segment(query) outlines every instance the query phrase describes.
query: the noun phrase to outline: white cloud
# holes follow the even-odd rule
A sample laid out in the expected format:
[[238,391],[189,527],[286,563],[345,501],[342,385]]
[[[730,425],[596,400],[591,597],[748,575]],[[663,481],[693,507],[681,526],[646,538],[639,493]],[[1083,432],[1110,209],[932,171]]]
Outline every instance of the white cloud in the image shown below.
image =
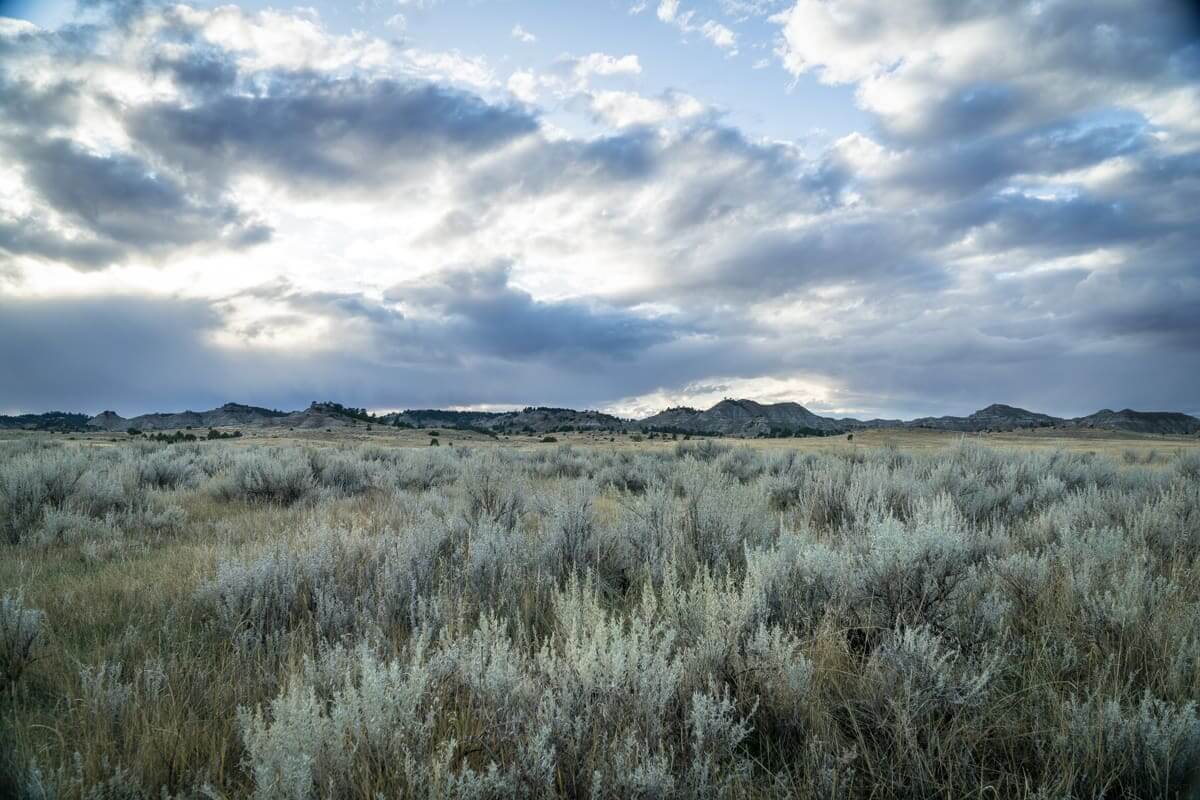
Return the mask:
[[494,87],[498,82],[483,56],[468,56],[458,52],[428,51],[411,47],[402,52],[409,71],[429,80],[443,80],[480,88]]
[[323,28],[319,20],[309,15],[298,15],[271,9],[249,13],[235,6],[223,6],[208,11],[180,5],[173,7],[165,13],[196,29],[207,42],[236,54],[240,63],[247,69],[257,70],[275,68],[327,71],[351,69],[377,69],[387,67],[394,55],[387,43],[358,31],[347,35],[331,36]]
[[507,81],[507,87],[512,94],[522,101],[531,104],[537,102],[539,93],[539,79],[532,71],[522,70],[512,74]]
[[627,127],[637,125],[656,125],[671,121],[697,117],[706,111],[704,105],[694,97],[683,93],[671,92],[659,97],[647,97],[635,92],[617,91],[600,91],[590,94],[590,105],[593,113],[614,127]]
[[507,88],[516,97],[526,103],[534,103],[547,95],[562,101],[569,101],[574,97],[587,94],[594,78],[619,78],[639,75],[642,69],[637,54],[618,56],[600,52],[594,52],[583,56],[563,56],[546,72],[524,69],[514,72],[507,81]]
[[396,13],[389,17],[384,23],[387,28],[400,32],[404,31],[407,26],[407,21],[405,17],[402,13]]
[[529,44],[537,42],[537,37],[533,34],[523,28],[520,24],[515,24],[511,32],[511,37],[516,40],[523,43]]
[[731,29],[713,20],[707,20],[701,23],[693,23],[697,12],[690,10],[680,13],[679,0],[661,0],[655,12],[659,20],[675,27],[685,34],[698,33],[715,46],[726,51],[730,56],[737,55],[737,36]]
[[736,36],[732,30],[722,24],[709,20],[702,24],[699,28],[701,34],[719,48],[731,51],[732,54],[736,54],[737,49]]
[[788,4],[788,0],[720,0],[720,6],[726,15],[739,19],[746,19],[750,17],[764,16],[777,12],[780,7]]
[[631,75],[641,74],[642,69],[637,55],[631,54],[618,57],[600,52],[594,52],[574,60],[574,73],[578,78],[585,79],[594,75],[602,76]]

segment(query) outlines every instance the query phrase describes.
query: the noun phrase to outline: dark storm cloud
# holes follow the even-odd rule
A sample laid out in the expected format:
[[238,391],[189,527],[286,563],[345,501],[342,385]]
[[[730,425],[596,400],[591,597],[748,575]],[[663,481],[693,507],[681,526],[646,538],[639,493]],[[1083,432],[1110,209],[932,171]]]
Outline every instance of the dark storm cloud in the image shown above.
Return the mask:
[[215,48],[195,47],[184,52],[167,55],[158,54],[153,58],[151,65],[153,72],[158,73],[164,71],[170,73],[176,85],[193,92],[204,94],[224,91],[233,87],[238,77],[238,70],[234,59],[226,53]]
[[494,202],[514,201],[533,196],[569,191],[583,187],[603,187],[625,182],[635,184],[652,179],[660,164],[659,149],[655,133],[647,130],[636,130],[586,141],[576,140],[547,141],[539,139],[530,141],[504,158],[493,160],[464,176],[463,196]]
[[[386,304],[360,295],[302,292],[281,284],[262,288],[248,295],[281,300],[287,326],[322,324],[329,330],[318,349],[265,347],[253,334],[235,348],[214,345],[213,333],[231,328],[231,303],[122,295],[50,300],[14,299],[0,294],[0,368],[6,376],[0,410],[54,407],[98,411],[109,406],[123,413],[214,406],[232,399],[286,408],[302,407],[315,398],[340,398],[379,407],[538,402],[579,406],[652,390],[662,379],[692,381],[709,368],[732,369],[735,361],[760,368],[771,363],[750,352],[734,360],[722,344],[667,335],[621,332],[622,325],[635,330],[654,324],[571,304],[525,303],[493,273],[478,276],[471,297],[449,318],[413,322]],[[649,345],[629,352],[635,364],[613,355],[604,345],[631,339]],[[477,336],[500,333],[500,324],[519,329],[496,346],[480,347]],[[581,338],[568,328],[579,324],[585,332],[605,331],[609,339]],[[550,344],[535,343],[531,331],[546,325]],[[442,290],[426,283],[422,298],[433,303]]]
[[498,362],[539,362],[575,373],[602,365],[628,364],[646,350],[683,338],[703,328],[698,324],[675,317],[652,317],[597,303],[570,301],[539,301],[511,284],[512,263],[500,261],[479,267],[456,267],[394,286],[377,299],[360,293],[303,290],[286,281],[276,281],[234,294],[217,303],[225,315],[232,315],[242,299],[268,302],[277,312],[270,320],[235,329],[251,344],[266,342],[278,333],[277,328],[297,330],[318,322],[337,332],[336,338],[348,349],[359,349],[380,362],[418,367],[438,364],[459,367],[482,360]]
[[1048,259],[1067,253],[1075,253],[1161,235],[1167,231],[1154,218],[1143,213],[1132,203],[1125,204],[1084,196],[1069,196],[1061,198],[1042,198],[1013,193],[995,195],[949,208],[937,221],[959,235],[973,234],[978,247],[997,254],[1013,249],[1035,249],[1039,258]]
[[285,183],[362,191],[372,187],[395,186],[409,177],[426,175],[433,162],[483,153],[535,131],[536,119],[519,108],[488,104],[475,95],[436,85],[391,80],[335,79],[308,73],[278,73],[260,76],[257,93],[221,93],[186,107],[171,103],[149,104],[130,114],[130,129],[140,142],[173,163],[211,179],[222,180],[242,172],[267,172]]
[[3,125],[27,129],[44,130],[53,126],[67,124],[77,117],[80,90],[77,84],[70,82],[57,82],[44,89],[33,86],[27,81],[17,78],[9,78],[0,66],[0,108],[4,109],[5,119]]
[[[286,327],[325,325],[320,349],[262,347],[253,334],[237,347],[217,347],[211,335],[230,328],[232,308],[225,302],[119,296],[55,300],[0,299],[0,367],[8,378],[2,404],[9,410],[57,407],[95,411],[111,406],[124,413],[212,406],[233,399],[279,407],[299,407],[318,397],[342,398],[382,408],[467,403],[544,403],[588,407],[668,386],[684,386],[714,375],[732,378],[801,371],[845,382],[863,406],[912,415],[969,411],[998,400],[1061,413],[1088,413],[1100,405],[1194,409],[1195,374],[1200,362],[1184,300],[1162,306],[1193,339],[1166,348],[1160,319],[1137,319],[1153,303],[1131,297],[1122,311],[1056,323],[1053,297],[1040,309],[1008,308],[1013,330],[987,330],[974,318],[997,319],[996,294],[979,297],[979,304],[912,318],[908,306],[877,297],[855,311],[862,322],[809,335],[803,331],[763,338],[731,327],[720,335],[693,335],[690,328],[580,310],[575,304],[529,304],[507,285],[502,267],[490,267],[442,284],[435,280],[407,286],[385,302],[350,293],[306,293],[284,285],[267,286],[249,295],[279,301]],[[621,325],[653,327],[653,335],[638,334],[624,357],[614,357],[600,327],[622,340]],[[394,306],[395,300],[438,306],[439,313],[417,321]],[[1128,343],[1130,334],[1149,336],[1152,347],[1102,349],[1108,336]],[[1080,290],[1081,273],[1056,280],[1059,293]],[[1047,293],[1056,285],[1040,275],[1020,289]],[[1120,305],[1121,286],[1090,294]],[[585,340],[574,337],[571,324],[591,333]],[[480,342],[487,335],[503,337],[497,344]],[[451,285],[460,287],[467,297],[456,300]]]
[[905,150],[903,159],[884,181],[889,186],[924,195],[932,199],[961,197],[975,192],[995,190],[1016,174],[1053,174],[1088,168],[1113,157],[1146,154],[1152,145],[1143,120],[1110,113],[1102,115],[1086,115],[1016,132],[963,140],[942,141],[936,148]]
[[565,361],[580,358],[626,361],[642,351],[679,334],[668,321],[641,317],[629,312],[571,301],[542,302],[510,284],[512,264],[500,261],[479,268],[443,270],[430,278],[397,285],[386,292],[387,299],[418,309],[435,312],[441,320],[440,339],[456,342],[464,352],[478,352],[508,359],[542,357]]
[[[60,233],[47,229],[36,219],[29,217],[18,217],[10,220],[0,217],[0,253],[31,256],[69,264],[76,269],[83,271],[102,269],[119,260],[125,252],[122,248],[106,242],[92,241],[80,241],[64,238]],[[5,263],[0,258],[0,266]]]
[[218,314],[204,301],[161,300],[132,296],[44,300],[16,299],[0,295],[0,370],[6,375],[0,404],[9,409],[50,408],[97,411],[105,406],[130,402],[141,393],[147,398],[143,403],[176,402],[194,392],[199,399],[210,395],[207,385],[228,387],[230,376],[223,374],[221,359],[214,357],[204,338],[222,322]]
[[874,291],[936,293],[949,283],[944,270],[923,254],[922,230],[883,217],[872,217],[824,223],[800,229],[761,232],[743,236],[705,252],[688,254],[696,267],[676,280],[677,290],[751,301],[777,297],[829,285],[859,285]]
[[184,186],[169,176],[157,173],[143,159],[124,153],[100,155],[86,151],[69,140],[57,138],[43,141],[21,140],[10,142],[7,149],[18,158],[29,185],[59,213],[101,239],[143,251],[216,239],[236,248],[260,242],[269,236],[269,229],[250,220],[232,205],[205,202],[189,195]]
[[[713,123],[700,123],[669,137],[651,128],[636,128],[591,139],[533,140],[529,146],[481,166],[466,178],[464,193],[470,196],[513,200],[546,194],[654,186],[671,194],[669,229],[673,231],[713,216],[706,210],[719,204],[749,207],[785,199],[796,207],[813,208],[814,201],[800,181],[808,165],[802,163],[793,150],[780,145],[753,143],[736,130]],[[714,198],[712,188],[718,189],[722,197]]]

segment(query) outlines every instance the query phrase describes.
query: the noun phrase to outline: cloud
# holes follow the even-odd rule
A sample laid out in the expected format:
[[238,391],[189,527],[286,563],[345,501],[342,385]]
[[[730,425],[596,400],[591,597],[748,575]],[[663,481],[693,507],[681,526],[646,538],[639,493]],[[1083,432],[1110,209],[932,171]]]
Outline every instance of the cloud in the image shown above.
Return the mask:
[[524,110],[487,104],[475,96],[429,83],[352,79],[334,81],[307,75],[281,74],[259,94],[227,94],[187,107],[166,103],[149,103],[131,115],[131,126],[139,140],[163,158],[215,181],[225,181],[234,170],[266,173],[293,184],[361,188],[402,185],[421,176],[436,162],[464,158],[487,152],[535,131],[538,122]]
[[1008,4],[966,3],[952,6],[929,0],[899,6],[867,0],[854,0],[834,6],[813,0],[801,0],[777,18],[783,27],[782,56],[786,67],[795,73],[814,72],[826,83],[857,83],[859,104],[878,115],[889,135],[925,141],[943,135],[947,113],[960,134],[1043,123],[1093,107],[1117,106],[1134,109],[1153,122],[1163,114],[1154,99],[1172,90],[1174,103],[1200,109],[1194,23],[1180,9],[1164,2],[1156,14],[1132,5],[1074,0],[1047,5],[1030,0]]
[[637,54],[617,56],[601,52],[593,52],[582,56],[562,55],[545,71],[522,69],[512,73],[506,83],[506,87],[513,96],[525,103],[534,104],[546,96],[567,104],[585,98],[593,82],[606,82],[611,79],[619,80],[639,75],[643,71]]
[[435,312],[444,327],[444,337],[463,344],[465,352],[480,352],[508,359],[548,356],[558,361],[595,360],[626,360],[655,343],[663,342],[671,333],[667,324],[614,309],[573,301],[541,302],[511,284],[512,263],[497,261],[478,268],[449,268],[430,278],[399,284],[384,293],[387,300],[402,303],[414,313]]
[[736,54],[737,49],[736,36],[732,30],[725,26],[712,20],[708,20],[699,26],[698,30],[703,36],[719,48],[731,51],[731,54]]
[[695,23],[696,13],[690,10],[681,12],[679,0],[660,0],[656,10],[656,16],[661,22],[672,25],[685,34],[698,33],[715,46],[726,51],[730,56],[737,55],[737,36],[730,28],[713,20],[707,20]]
[[66,139],[52,139],[41,142],[16,142],[8,151],[19,159],[28,185],[57,213],[74,225],[103,241],[141,250],[183,246],[206,241],[235,246],[258,243],[270,237],[270,228],[249,218],[230,204],[210,203],[190,195],[184,185],[168,176],[155,173],[149,165],[136,156],[123,153],[100,154],[89,152]]
[[[19,74],[0,74],[0,100],[17,112],[0,123],[0,153],[14,168],[8,177],[7,200],[0,200],[0,255],[27,256],[61,262],[82,270],[93,270],[132,258],[161,258],[179,250],[197,247],[240,249],[267,241],[273,232],[268,224],[219,193],[198,190],[178,176],[149,163],[138,153],[110,146],[98,151],[70,137],[92,99],[84,82],[72,77],[36,81]],[[207,67],[198,59],[156,64],[155,69],[169,69],[188,86],[204,86],[220,83],[220,69]],[[15,47],[15,60],[40,50],[47,40],[40,33]]]
[[135,296],[110,296],[102,299],[60,298],[43,300],[17,299],[0,295],[0,366],[8,377],[0,405],[12,409],[37,408],[97,411],[109,406],[147,407],[161,402],[176,407],[215,398],[211,387],[220,386],[222,391],[235,389],[223,367],[234,366],[235,359],[223,359],[205,343],[205,336],[220,324],[220,318],[206,302],[176,299],[163,301]]
[[724,14],[739,20],[743,20],[753,17],[761,17],[773,14],[788,4],[790,0],[719,0],[719,4]]
[[[6,218],[0,217],[0,256],[30,256],[70,265],[74,269],[85,271],[102,269],[121,260],[125,254],[124,249],[111,243],[94,240],[78,240],[65,237],[59,231],[49,228],[33,217],[20,217]],[[0,267],[14,275],[20,275],[4,258],[0,258]]]
[[595,115],[610,125],[619,128],[640,125],[658,125],[669,121],[688,119],[705,113],[705,106],[693,96],[678,92],[666,92],[658,97],[646,97],[635,92],[610,90],[593,92],[590,96],[591,108]]
[[577,78],[586,79],[592,76],[636,75],[641,73],[642,69],[637,56],[633,54],[618,57],[599,52],[594,52],[571,61],[573,72]]
[[527,44],[535,43],[537,41],[537,37],[523,28],[520,24],[515,24],[511,32],[511,37],[519,42]]
[[[1194,111],[1197,59],[1184,22],[1103,4],[917,5],[907,11],[851,0],[835,15],[826,4],[797,3],[780,16],[781,61],[796,74],[849,84],[874,125],[833,142],[755,138],[684,88],[653,94],[635,91],[644,63],[635,53],[565,56],[544,72],[517,71],[502,86],[486,61],[472,54],[422,51],[365,34],[334,35],[311,13],[148,6],[121,11],[120,22],[48,31],[0,22],[0,117],[0,361],[5,408],[117,406],[130,412],[238,400],[293,407],[326,395],[375,406],[542,402],[586,406],[706,397],[715,385],[732,391],[799,392],[825,409],[884,415],[960,412],[1001,400],[1063,414],[1129,405],[1200,410],[1196,207],[1200,204],[1200,144]],[[703,36],[696,12],[667,3],[670,23]],[[758,15],[778,8],[726,3],[723,13]]]
[[[649,350],[671,343],[680,333],[671,322],[577,301],[541,302],[509,284],[510,264],[449,270],[440,277],[397,285],[381,300],[346,292],[309,292],[282,281],[216,301],[112,294],[56,299],[17,299],[0,294],[0,366],[12,380],[0,401],[2,410],[57,407],[95,411],[111,407],[128,414],[160,409],[212,406],[238,397],[279,407],[298,407],[317,397],[353,398],[377,407],[443,405],[453,402],[485,402],[488,397],[519,403],[528,398],[584,406],[612,380],[619,391],[644,390],[651,379],[636,362]],[[321,338],[301,345],[284,346],[272,333],[307,327],[321,329]],[[255,322],[244,315],[246,307],[265,302],[272,311]]]

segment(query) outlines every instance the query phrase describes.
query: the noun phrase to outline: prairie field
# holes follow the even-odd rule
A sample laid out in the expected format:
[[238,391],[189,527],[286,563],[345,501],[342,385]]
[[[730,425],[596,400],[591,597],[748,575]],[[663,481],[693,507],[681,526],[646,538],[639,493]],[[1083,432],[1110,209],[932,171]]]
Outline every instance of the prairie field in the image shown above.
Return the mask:
[[1185,441],[889,433],[737,445],[716,441],[640,441],[591,434],[504,441],[441,432],[442,447],[428,447],[428,431],[351,436],[296,435],[167,445],[113,436],[19,436],[0,443],[0,797],[29,798],[743,798],[1195,798],[1200,790],[1200,448]]

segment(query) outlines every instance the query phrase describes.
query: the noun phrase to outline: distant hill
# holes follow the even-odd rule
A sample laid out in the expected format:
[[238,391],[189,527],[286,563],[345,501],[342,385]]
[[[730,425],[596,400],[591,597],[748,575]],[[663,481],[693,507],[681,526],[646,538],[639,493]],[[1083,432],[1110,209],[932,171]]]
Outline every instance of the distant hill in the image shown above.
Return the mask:
[[641,429],[667,432],[748,437],[810,435],[826,435],[875,428],[923,428],[967,432],[1003,431],[1061,427],[1089,427],[1150,434],[1177,434],[1190,435],[1200,433],[1200,419],[1179,413],[1168,412],[1102,411],[1087,417],[1065,419],[1003,404],[992,404],[967,416],[925,417],[907,421],[882,419],[864,420],[820,416],[795,403],[762,404],[749,400],[726,399],[706,410],[684,407],[671,408],[637,422]]
[[63,412],[47,412],[39,414],[27,414],[8,416],[0,414],[0,430],[64,431],[86,431],[89,418],[88,414]]
[[378,416],[333,402],[315,402],[303,410],[289,412],[229,402],[212,410],[146,414],[125,419],[112,410],[93,416],[62,412],[0,416],[0,430],[84,431],[95,430],[122,432],[132,427],[146,432],[183,429],[279,427],[310,430],[369,424],[417,428],[444,428],[472,430],[492,435],[511,434],[542,434],[571,431],[649,432],[740,437],[822,436],[875,428],[922,428],[967,432],[1005,431],[1042,428],[1103,429],[1155,435],[1200,435],[1200,419],[1181,413],[1102,410],[1090,415],[1071,419],[1056,417],[1005,404],[993,404],[965,416],[924,417],[910,420],[836,418],[819,415],[795,402],[766,404],[747,399],[725,399],[707,409],[672,407],[640,420],[629,420],[598,411],[538,406],[503,412],[430,409],[414,409]]
[[804,407],[794,402],[763,404],[750,400],[725,399],[705,411],[684,407],[669,409],[639,421],[637,426],[648,431],[751,437],[768,436],[821,435],[837,433],[850,429],[845,422],[816,415]]
[[624,431],[632,424],[618,417],[597,411],[547,407],[527,407],[519,411],[501,412],[467,411],[452,411],[432,409],[408,410],[380,418],[384,424],[398,424],[421,428],[443,427],[477,430],[494,434],[533,433],[547,433],[582,430]]
[[1063,424],[1066,420],[1003,404],[992,404],[966,417],[945,416],[920,418],[904,423],[906,427],[929,428],[970,432],[993,431],[1004,431],[1031,428],[1051,427]]
[[349,425],[358,409],[347,409],[334,403],[314,403],[304,411],[288,412],[234,403],[227,403],[218,408],[206,411],[188,411],[168,413],[154,413],[125,418],[112,411],[104,411],[87,421],[90,428],[108,431],[124,431],[131,428],[146,432],[153,431],[234,427],[290,427],[310,429]]
[[1200,433],[1200,419],[1177,412],[1142,412],[1126,409],[1119,411],[1104,409],[1091,415],[1070,420],[1069,424],[1076,427],[1111,429],[1143,433],[1192,435]]

